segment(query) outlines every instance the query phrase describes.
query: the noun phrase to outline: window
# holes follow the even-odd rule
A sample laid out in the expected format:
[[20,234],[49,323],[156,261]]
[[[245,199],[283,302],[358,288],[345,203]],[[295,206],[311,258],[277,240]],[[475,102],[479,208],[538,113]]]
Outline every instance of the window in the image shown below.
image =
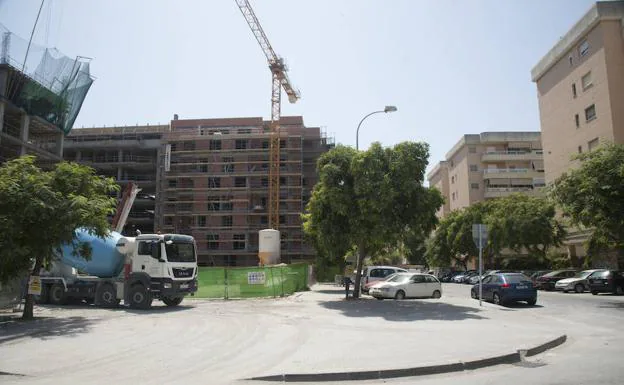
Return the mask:
[[264,140],[262,143],[262,149],[268,149],[269,147],[269,142],[268,140]]
[[200,227],[205,227],[206,225],[206,216],[198,216],[197,219],[197,226]]
[[574,82],[572,85],[572,92],[573,98],[576,98],[577,96],[577,92],[576,85]]
[[195,150],[195,142],[194,142],[186,141],[188,142],[184,142],[183,149],[186,151],[191,151]]
[[470,171],[473,172],[478,172],[478,166],[476,165],[470,165]]
[[286,185],[286,177],[280,177],[279,180],[280,185]]
[[580,126],[580,121],[579,114],[575,114],[575,122],[576,128],[579,128]]
[[170,146],[171,151],[173,152],[177,150],[177,143],[171,143]]
[[280,215],[279,218],[279,223],[281,224],[285,224],[286,222],[286,217],[284,215]]
[[454,202],[455,198],[455,192],[453,192],[452,195],[452,199]]
[[138,254],[141,255],[151,255],[151,249],[153,242],[141,241],[138,246]]
[[578,49],[579,53],[579,56],[583,57],[589,53],[589,49],[590,47],[588,41],[585,40],[580,44]]
[[247,145],[248,141],[244,139],[237,139],[235,142],[235,149],[247,149]]
[[244,250],[246,245],[245,238],[246,238],[245,234],[234,234],[233,237],[233,249],[236,250]]
[[237,177],[234,179],[234,183],[235,187],[246,187],[247,185],[247,178],[245,177]]
[[177,186],[177,181],[176,179],[172,179],[168,181],[168,187],[172,188],[176,188]]
[[263,177],[261,180],[261,186],[264,187],[268,187],[269,183],[268,178]]
[[217,234],[207,234],[206,238],[207,242],[207,246],[209,250],[218,250],[219,248],[219,244],[218,239],[219,241],[219,235]]
[[596,138],[588,142],[588,150],[591,151],[598,147],[599,143],[599,138]]
[[586,108],[585,111],[585,117],[587,122],[596,119],[596,115],[595,106],[593,103],[592,105]]
[[249,128],[240,128],[242,129],[238,129],[237,133],[240,134],[251,134],[251,129]]
[[476,153],[476,147],[472,147],[472,146],[468,148],[468,152],[471,153]]
[[223,172],[226,173],[230,173],[234,171],[234,165],[231,163],[234,161],[233,157],[224,157],[222,158],[223,166]]
[[471,189],[476,190],[480,189],[479,188],[479,183],[471,183]]
[[287,140],[281,139],[279,143],[280,148],[286,148],[286,141]]
[[451,179],[451,183],[454,184],[455,182],[455,176],[452,176]]
[[579,145],[577,150],[580,155],[582,152],[582,146]]
[[222,226],[225,227],[232,227],[233,221],[232,216],[224,216],[220,219],[222,219]]
[[414,283],[425,283],[425,276],[421,275],[416,275],[412,277],[411,282]]
[[164,224],[166,226],[172,226],[173,224],[173,218],[171,217],[165,217]]
[[266,216],[261,216],[260,219],[260,224],[268,224],[268,217]]
[[212,177],[208,178],[208,187],[211,188],[220,188],[221,186],[221,179],[217,177]]
[[592,82],[591,71],[590,71],[582,77],[581,82],[582,80],[582,84],[583,92],[592,86]]
[[221,140],[210,140],[209,147],[210,150],[221,150],[222,148]]

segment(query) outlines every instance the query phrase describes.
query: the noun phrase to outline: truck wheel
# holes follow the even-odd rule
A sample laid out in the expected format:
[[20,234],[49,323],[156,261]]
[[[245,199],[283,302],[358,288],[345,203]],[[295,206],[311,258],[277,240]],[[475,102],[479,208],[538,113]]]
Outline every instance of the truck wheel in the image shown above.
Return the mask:
[[116,291],[113,285],[107,283],[99,286],[96,292],[95,298],[95,302],[96,306],[107,308],[114,308],[118,306],[120,301],[117,297]]
[[129,293],[130,305],[131,308],[140,309],[148,309],[151,307],[152,299],[152,295],[146,289],[142,284],[137,284],[132,286]]
[[65,294],[65,289],[64,285],[60,284],[56,284],[52,285],[49,292],[49,300],[51,304],[58,305],[63,305],[67,302],[67,298]]
[[164,297],[163,296],[162,301],[165,305],[169,307],[173,307],[177,306],[182,302],[183,298],[184,297]]
[[37,304],[45,304],[49,303],[49,285],[42,285],[41,288],[41,294],[38,296],[34,296],[34,299]]

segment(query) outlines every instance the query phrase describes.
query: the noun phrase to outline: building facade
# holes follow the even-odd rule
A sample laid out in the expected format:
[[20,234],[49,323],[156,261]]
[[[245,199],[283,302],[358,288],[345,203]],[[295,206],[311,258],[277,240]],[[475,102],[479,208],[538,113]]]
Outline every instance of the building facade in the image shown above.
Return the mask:
[[162,136],[171,129],[168,125],[156,125],[154,126],[135,126],[90,128],[74,129],[65,139],[64,160],[74,161],[94,168],[101,175],[114,178],[121,188],[116,196],[120,197],[128,183],[133,182],[141,189],[129,214],[123,233],[127,235],[134,235],[137,229],[144,233],[154,233],[156,197],[158,181],[157,164],[162,146]]
[[[195,237],[198,247],[199,263],[208,265],[248,266],[258,264],[258,231],[268,227],[269,122],[258,118],[209,119],[183,120],[175,118],[171,123],[171,131],[163,137],[164,149],[160,155],[158,164],[159,184],[157,189],[156,226],[163,231],[189,234]],[[318,127],[305,127],[302,117],[281,117],[280,186],[280,229],[282,240],[281,261],[287,263],[312,259],[315,255],[313,249],[304,243],[301,215],[317,181],[316,160],[333,145]]]
[[597,2],[539,62],[531,71],[532,79],[537,85],[544,156],[547,183],[551,182],[576,164],[571,158],[576,154],[591,150],[604,141],[624,143],[624,1]]
[[480,134],[466,134],[446,155],[446,160],[439,163],[427,176],[429,185],[439,189],[447,201],[440,211],[438,216],[443,216],[450,212],[487,199],[502,197],[515,193],[538,195],[542,194],[541,189],[545,185],[543,154],[539,132],[484,132]]
[[[268,227],[268,192],[269,122],[259,118],[208,119],[180,119],[176,116],[169,125],[88,128],[74,130],[65,139],[64,159],[91,166],[100,174],[114,178],[123,189],[130,181],[136,183],[141,190],[130,213],[124,233],[132,236],[137,230],[145,232],[163,231],[193,235],[197,242],[199,261],[202,265],[250,266],[258,264],[258,231]],[[302,117],[281,117],[280,228],[282,239],[282,262],[293,262],[313,259],[315,254],[313,249],[304,243],[301,216],[318,179],[316,163],[319,156],[333,146],[332,141],[325,136],[318,127],[305,127]]]

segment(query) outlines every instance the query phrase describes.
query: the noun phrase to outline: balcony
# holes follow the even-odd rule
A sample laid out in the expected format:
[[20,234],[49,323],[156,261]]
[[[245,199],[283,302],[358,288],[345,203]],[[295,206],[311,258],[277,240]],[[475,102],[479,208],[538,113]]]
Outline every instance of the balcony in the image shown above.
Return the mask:
[[484,196],[486,198],[495,198],[504,197],[516,193],[522,193],[531,196],[538,196],[542,194],[539,188],[521,187],[489,187],[485,189]]
[[487,152],[482,155],[481,161],[484,162],[514,161],[526,161],[539,160],[543,159],[543,150],[535,150],[527,152],[521,151],[501,151]]
[[494,169],[483,169],[484,179],[501,178],[544,178],[544,170],[535,170],[523,168],[516,168]]

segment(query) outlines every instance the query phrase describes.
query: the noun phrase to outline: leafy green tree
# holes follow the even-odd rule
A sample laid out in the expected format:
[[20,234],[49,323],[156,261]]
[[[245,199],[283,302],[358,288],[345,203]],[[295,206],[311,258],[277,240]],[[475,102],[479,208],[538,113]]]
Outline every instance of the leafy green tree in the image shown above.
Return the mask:
[[382,249],[396,246],[412,229],[429,233],[436,223],[435,213],[442,203],[443,199],[437,190],[426,188],[423,184],[428,155],[428,145],[424,143],[405,142],[386,149],[375,142],[368,151],[359,152],[349,147],[339,146],[322,155],[318,162],[319,182],[315,187],[304,218],[304,231],[317,239],[316,245],[323,251],[331,250],[332,255],[337,256],[354,246],[357,247],[356,279],[354,289],[354,296],[359,296],[359,291],[362,265],[365,257],[379,253]]
[[572,225],[581,226],[593,230],[588,244],[594,249],[606,248],[617,251],[619,266],[624,266],[624,144],[605,143],[593,151],[575,156],[580,162],[580,166],[562,175],[550,187],[549,194],[561,209],[564,215],[570,219]]
[[453,211],[442,220],[429,242],[426,254],[427,260],[431,265],[442,266],[449,266],[452,261],[466,268],[467,257],[478,255],[478,250],[472,237],[472,224],[484,223],[488,230],[488,240],[483,250],[484,264],[493,268],[495,259],[499,256],[504,248],[517,252],[528,252],[531,258],[536,258],[535,262],[542,263],[547,260],[547,253],[554,247],[560,246],[565,233],[561,224],[555,217],[554,205],[544,198],[532,197],[522,194],[514,194],[509,196],[476,203],[460,210]]
[[[74,238],[76,229],[81,227],[98,236],[105,236],[109,230],[107,216],[115,212],[116,200],[108,194],[119,190],[113,179],[96,176],[93,169],[74,163],[60,162],[50,171],[44,171],[35,165],[35,157],[25,156],[7,162],[0,167],[0,245],[0,281],[5,282],[11,278],[30,271],[32,276],[38,276],[40,269],[56,259],[62,243],[74,243],[77,254],[87,259],[91,257],[91,248],[87,243],[79,244]],[[23,318],[28,319],[33,317],[33,295],[27,295]]]

